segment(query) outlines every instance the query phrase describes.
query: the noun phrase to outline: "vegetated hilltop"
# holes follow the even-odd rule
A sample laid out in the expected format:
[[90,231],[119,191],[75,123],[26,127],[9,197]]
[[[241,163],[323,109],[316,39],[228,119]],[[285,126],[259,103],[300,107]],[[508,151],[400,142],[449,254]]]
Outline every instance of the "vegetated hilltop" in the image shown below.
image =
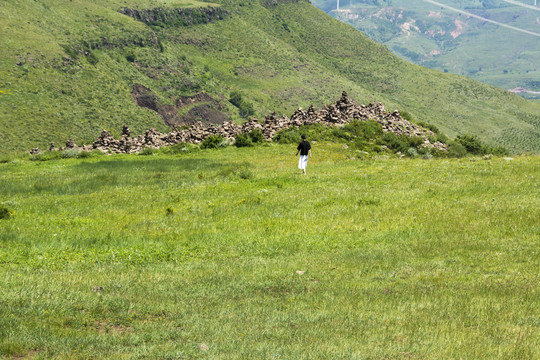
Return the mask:
[[[445,8],[428,1],[371,0],[341,1],[340,9],[336,12],[336,0],[313,0],[313,4],[326,11],[336,18],[355,27],[376,41],[385,45],[395,54],[417,64],[442,71],[463,75],[505,89],[511,90],[527,98],[540,100],[540,67],[538,61],[540,57],[539,37],[525,31],[538,33],[538,23],[540,16],[540,5],[535,9],[532,1],[521,1],[522,5],[502,1],[482,0],[447,0],[438,2],[454,9]],[[488,21],[492,21],[524,30],[520,32]],[[481,20],[468,14],[473,14],[487,20]]]
[[134,134],[140,134],[149,127],[165,132],[172,126],[201,121],[220,124],[228,118],[238,122],[252,115],[260,118],[273,112],[290,114],[299,106],[321,107],[346,89],[351,97],[362,103],[380,101],[389,109],[405,110],[414,120],[434,124],[451,136],[463,133],[477,134],[489,144],[506,146],[515,151],[540,151],[540,105],[504,91],[461,77],[425,69],[401,60],[351,27],[332,18],[305,1],[253,0],[249,1],[221,0],[210,3],[188,0],[75,1],[59,0],[31,2],[8,0],[0,3],[0,30],[3,34],[0,50],[0,121],[1,137],[0,152],[12,152],[37,146],[46,148],[50,142],[60,142],[71,137],[78,143],[91,143],[105,128],[117,136],[123,124],[128,124]]

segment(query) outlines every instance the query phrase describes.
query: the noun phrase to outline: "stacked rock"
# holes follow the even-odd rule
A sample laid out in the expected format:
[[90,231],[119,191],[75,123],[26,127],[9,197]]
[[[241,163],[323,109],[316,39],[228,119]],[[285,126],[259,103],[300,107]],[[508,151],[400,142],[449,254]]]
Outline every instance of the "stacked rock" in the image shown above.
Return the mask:
[[[180,143],[200,143],[207,137],[211,135],[220,135],[224,138],[233,141],[241,132],[248,133],[255,129],[260,129],[265,139],[271,140],[278,131],[291,127],[314,124],[320,124],[330,126],[341,126],[353,121],[359,121],[374,120],[381,124],[384,132],[392,132],[398,135],[418,136],[423,138],[425,147],[447,150],[447,145],[439,142],[432,143],[429,139],[434,137],[434,133],[403,118],[397,110],[391,113],[386,112],[384,105],[379,102],[366,105],[357,105],[344,90],[338,101],[317,111],[312,104],[307,111],[299,107],[290,118],[284,115],[280,117],[273,113],[265,117],[262,123],[253,117],[241,125],[229,121],[217,126],[198,122],[186,129],[175,129],[165,135],[154,129],[148,129],[144,134],[132,138],[130,129],[124,124],[121,139],[117,140],[107,131],[104,129],[92,145],[78,146],[70,138],[66,144],[66,148],[71,149],[76,148],[86,151],[97,149],[104,152],[119,153],[137,153],[147,147],[157,148],[174,145]],[[31,150],[35,153],[36,149]]]

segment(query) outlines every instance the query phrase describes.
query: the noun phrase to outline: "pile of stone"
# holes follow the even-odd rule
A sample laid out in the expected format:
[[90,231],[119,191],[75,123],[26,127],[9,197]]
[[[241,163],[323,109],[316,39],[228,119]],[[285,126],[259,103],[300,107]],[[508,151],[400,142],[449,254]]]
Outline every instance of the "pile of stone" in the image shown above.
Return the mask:
[[[153,129],[149,129],[143,134],[132,138],[129,129],[125,124],[120,139],[116,139],[104,129],[92,145],[76,146],[71,139],[67,142],[65,148],[56,149],[52,143],[50,150],[78,149],[84,151],[100,150],[104,152],[119,153],[136,153],[148,147],[155,149],[180,143],[201,143],[207,137],[211,135],[219,135],[232,142],[238,134],[251,132],[256,129],[261,130],[265,139],[271,140],[278,131],[294,126],[317,124],[332,126],[341,126],[355,120],[360,121],[374,120],[380,123],[384,131],[399,135],[418,136],[424,138],[424,147],[447,150],[447,145],[440,142],[430,142],[436,136],[433,132],[404,119],[397,110],[391,113],[387,113],[382,103],[363,105],[357,105],[345,91],[337,102],[318,111],[312,106],[306,111],[299,107],[290,118],[284,115],[279,117],[274,113],[266,117],[262,123],[252,117],[240,126],[229,121],[218,126],[205,124],[201,122],[195,124],[187,129],[175,129],[165,135]],[[32,149],[31,154],[39,153],[39,149]]]

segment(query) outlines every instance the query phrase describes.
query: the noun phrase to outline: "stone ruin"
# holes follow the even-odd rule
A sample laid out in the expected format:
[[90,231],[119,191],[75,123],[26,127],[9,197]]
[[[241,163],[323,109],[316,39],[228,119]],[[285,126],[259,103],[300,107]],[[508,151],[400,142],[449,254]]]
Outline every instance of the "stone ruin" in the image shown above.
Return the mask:
[[[137,153],[148,147],[155,149],[180,143],[200,143],[210,135],[220,135],[232,143],[238,134],[250,132],[255,129],[260,129],[265,139],[271,140],[278,131],[294,126],[317,124],[329,126],[341,126],[355,120],[360,121],[374,120],[381,124],[384,132],[392,132],[398,135],[418,136],[424,138],[424,147],[433,148],[446,151],[448,146],[440,142],[431,142],[429,138],[437,137],[432,131],[403,119],[397,110],[390,113],[386,112],[383,104],[378,102],[374,104],[364,105],[357,105],[344,90],[341,97],[336,103],[318,110],[311,105],[307,111],[299,107],[290,118],[284,115],[278,117],[273,113],[260,122],[256,118],[251,118],[241,125],[228,121],[218,126],[205,124],[201,122],[197,123],[186,129],[175,129],[168,133],[164,134],[149,128],[144,134],[132,137],[129,129],[125,124],[120,139],[115,139],[108,131],[103,130],[93,144],[78,146],[70,138],[66,143],[66,147],[57,149],[52,143],[49,150],[77,149],[84,151],[100,150],[109,153]],[[39,153],[39,149],[35,148],[30,151],[31,155]]]

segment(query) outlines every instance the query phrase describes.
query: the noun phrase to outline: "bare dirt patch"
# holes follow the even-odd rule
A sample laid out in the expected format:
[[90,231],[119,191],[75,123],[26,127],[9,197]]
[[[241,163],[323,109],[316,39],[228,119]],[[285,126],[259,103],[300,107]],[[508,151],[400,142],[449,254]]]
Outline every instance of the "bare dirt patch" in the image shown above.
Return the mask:
[[208,94],[204,93],[200,93],[189,97],[181,96],[175,101],[175,105],[164,104],[152,90],[140,84],[133,84],[132,97],[135,103],[140,106],[157,112],[162,118],[165,124],[172,128],[184,125],[191,125],[197,122],[202,122],[208,124],[222,124],[228,120],[228,116],[224,111],[224,107],[218,101]]

